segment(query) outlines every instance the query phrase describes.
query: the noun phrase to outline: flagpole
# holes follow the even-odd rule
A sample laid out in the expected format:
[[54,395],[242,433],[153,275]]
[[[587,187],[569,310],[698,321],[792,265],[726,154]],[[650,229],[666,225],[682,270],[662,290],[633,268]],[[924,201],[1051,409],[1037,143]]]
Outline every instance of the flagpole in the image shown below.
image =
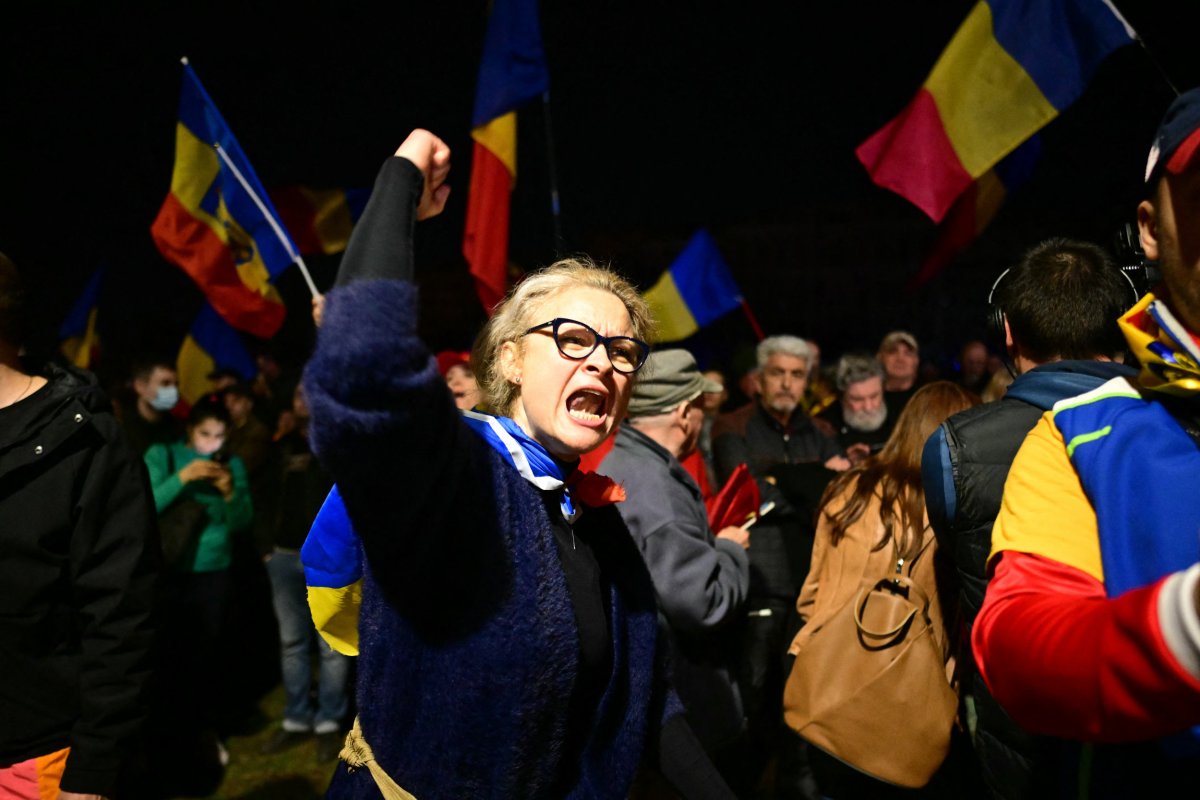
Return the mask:
[[313,298],[319,297],[320,293],[315,284],[308,269],[301,256],[293,247],[289,239],[267,207],[218,142],[212,145],[224,163],[231,171],[242,187],[255,203],[259,211],[268,222],[276,236],[287,252],[292,261],[298,265]]
[[752,312],[747,302],[743,298],[740,303],[741,307],[751,326],[759,342],[765,340],[765,335],[755,316]]
[[1134,37],[1152,65],[1176,97],[1180,96],[1180,92],[1170,78],[1165,69],[1148,47],[1144,40],[1139,36]]
[[1140,46],[1162,78],[1175,95],[1179,96],[1180,92],[1171,80],[1167,73],[1150,50],[1141,36],[1129,23],[1116,7],[1112,0],[1101,0],[1105,5],[1124,27],[1128,36]]
[[562,230],[560,200],[558,186],[553,130],[551,118],[550,93],[548,89],[542,95],[543,110],[551,201],[556,256],[561,255],[565,246],[565,242]]

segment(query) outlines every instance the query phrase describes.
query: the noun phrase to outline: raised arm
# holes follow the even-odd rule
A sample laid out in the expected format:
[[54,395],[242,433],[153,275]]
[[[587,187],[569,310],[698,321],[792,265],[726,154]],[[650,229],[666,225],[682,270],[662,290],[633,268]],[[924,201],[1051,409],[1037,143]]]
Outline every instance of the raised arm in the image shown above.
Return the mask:
[[410,134],[397,150],[394,157],[385,162],[377,178],[374,190],[355,229],[339,270],[336,287],[343,287],[357,281],[386,279],[411,281],[413,276],[413,223],[441,214],[451,189],[445,183],[450,167],[450,149],[437,137],[428,131],[417,129]]
[[457,412],[429,352],[417,335],[417,294],[411,282],[413,271],[412,235],[414,222],[440,213],[450,189],[443,184],[449,169],[449,149],[429,131],[414,131],[381,169],[370,200],[351,238],[334,290],[325,297],[316,350],[305,371],[304,386],[311,410],[311,433],[314,450],[338,483],[357,531],[365,537],[394,533],[396,523],[435,498],[445,483],[438,483],[455,461],[461,428]]

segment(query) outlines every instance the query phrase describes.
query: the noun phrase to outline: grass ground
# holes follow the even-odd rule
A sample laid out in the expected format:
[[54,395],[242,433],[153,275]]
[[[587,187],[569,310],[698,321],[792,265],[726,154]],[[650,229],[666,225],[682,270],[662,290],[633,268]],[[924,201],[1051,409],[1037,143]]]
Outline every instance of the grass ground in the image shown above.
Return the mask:
[[294,747],[274,755],[263,755],[258,751],[277,729],[277,720],[281,719],[284,702],[283,686],[279,686],[264,696],[260,704],[261,724],[252,726],[255,730],[245,735],[231,737],[225,742],[231,756],[224,779],[218,791],[205,800],[317,800],[323,797],[335,767],[336,761],[321,762],[317,759],[315,739],[311,737]]

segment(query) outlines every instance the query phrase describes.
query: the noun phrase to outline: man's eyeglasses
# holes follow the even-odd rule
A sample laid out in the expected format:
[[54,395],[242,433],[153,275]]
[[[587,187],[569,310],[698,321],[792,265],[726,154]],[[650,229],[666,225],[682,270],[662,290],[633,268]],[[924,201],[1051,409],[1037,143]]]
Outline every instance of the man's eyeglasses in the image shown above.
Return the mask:
[[599,345],[603,345],[615,371],[629,375],[639,370],[647,360],[651,347],[645,342],[626,336],[605,337],[583,323],[565,318],[556,318],[525,330],[523,336],[549,328],[560,353],[570,359],[581,360],[590,356]]

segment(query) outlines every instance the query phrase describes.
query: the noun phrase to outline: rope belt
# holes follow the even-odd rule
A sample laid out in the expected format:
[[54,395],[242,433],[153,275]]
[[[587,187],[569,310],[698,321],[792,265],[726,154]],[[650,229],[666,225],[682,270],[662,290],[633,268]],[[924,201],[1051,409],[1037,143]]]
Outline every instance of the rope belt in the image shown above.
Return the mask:
[[364,766],[368,768],[376,784],[385,800],[416,800],[415,796],[400,787],[383,769],[376,760],[373,752],[363,736],[359,719],[356,715],[352,728],[346,737],[345,744],[339,755],[339,759],[345,762],[351,772]]

